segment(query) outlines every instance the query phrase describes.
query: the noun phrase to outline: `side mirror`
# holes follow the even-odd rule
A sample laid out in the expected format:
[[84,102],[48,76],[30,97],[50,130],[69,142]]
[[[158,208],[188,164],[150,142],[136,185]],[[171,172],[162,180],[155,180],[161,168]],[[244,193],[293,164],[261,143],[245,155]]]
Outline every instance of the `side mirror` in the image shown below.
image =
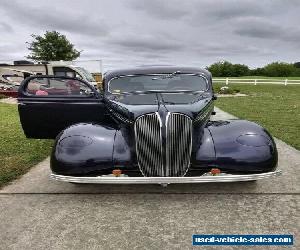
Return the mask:
[[212,99],[213,100],[217,100],[217,97],[214,93]]

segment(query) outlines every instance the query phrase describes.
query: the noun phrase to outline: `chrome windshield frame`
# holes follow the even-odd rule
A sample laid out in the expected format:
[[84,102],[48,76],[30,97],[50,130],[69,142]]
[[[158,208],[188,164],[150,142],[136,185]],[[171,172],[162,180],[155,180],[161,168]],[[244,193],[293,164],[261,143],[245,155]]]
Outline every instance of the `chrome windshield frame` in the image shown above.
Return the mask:
[[[107,84],[107,92],[111,94],[115,94],[114,93],[110,91],[110,85],[111,81],[112,81],[119,78],[129,77],[148,76],[159,76],[170,75],[173,73],[156,73],[152,74],[134,74],[122,75],[116,76],[110,79]],[[183,75],[198,76],[203,78],[206,82],[206,89],[204,90],[199,90],[199,92],[205,92],[209,90],[209,83],[208,79],[204,73],[177,73],[179,76],[179,74]],[[174,91],[170,92],[166,91],[165,93],[181,93],[187,91],[185,92],[190,92],[192,93],[193,91],[185,90],[176,90],[178,91]],[[160,90],[154,91],[153,89],[153,93],[164,93],[163,89],[161,92]],[[143,91],[142,91],[139,93],[143,94]],[[126,92],[129,93],[135,93],[133,92]],[[121,95],[124,92],[120,92]],[[140,91],[136,91],[137,93]],[[144,92],[148,92],[146,91],[144,91]],[[198,92],[196,91],[194,91],[194,92]]]

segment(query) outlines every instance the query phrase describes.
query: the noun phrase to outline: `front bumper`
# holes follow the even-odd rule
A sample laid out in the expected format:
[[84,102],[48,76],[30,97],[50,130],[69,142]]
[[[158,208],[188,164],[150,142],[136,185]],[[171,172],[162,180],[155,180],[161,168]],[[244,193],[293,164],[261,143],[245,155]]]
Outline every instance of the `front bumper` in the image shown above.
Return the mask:
[[281,170],[276,170],[276,171],[264,173],[254,174],[234,175],[230,174],[211,176],[203,175],[205,176],[185,177],[110,177],[112,176],[106,177],[101,176],[95,177],[77,177],[71,176],[57,175],[52,173],[50,176],[51,179],[59,181],[77,183],[103,184],[161,184],[184,183],[198,183],[221,182],[228,182],[251,181],[258,180],[276,176],[281,175]]

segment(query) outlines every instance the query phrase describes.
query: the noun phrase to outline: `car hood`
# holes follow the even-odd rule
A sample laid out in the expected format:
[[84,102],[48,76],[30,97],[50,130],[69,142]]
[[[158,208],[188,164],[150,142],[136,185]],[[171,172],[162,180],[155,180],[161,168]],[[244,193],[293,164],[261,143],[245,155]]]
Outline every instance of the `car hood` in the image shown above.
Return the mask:
[[117,95],[113,95],[109,96],[109,99],[122,104],[127,105],[158,105],[158,97],[156,93],[152,93],[150,94],[139,94],[121,95],[123,94]]

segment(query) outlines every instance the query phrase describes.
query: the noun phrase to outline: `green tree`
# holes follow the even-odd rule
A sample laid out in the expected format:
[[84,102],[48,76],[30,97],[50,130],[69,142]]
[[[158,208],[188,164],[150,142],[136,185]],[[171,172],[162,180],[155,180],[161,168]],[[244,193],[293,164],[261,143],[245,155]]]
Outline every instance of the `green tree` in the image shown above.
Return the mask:
[[249,75],[250,70],[248,66],[243,64],[233,64],[231,67],[231,76],[236,77],[244,76]]
[[294,65],[292,64],[287,63],[283,62],[274,62],[269,64],[264,67],[264,71],[266,76],[275,77],[286,77],[290,76],[294,73],[295,69]]
[[56,31],[47,31],[43,36],[37,35],[30,35],[33,37],[33,41],[26,43],[30,46],[27,48],[31,51],[27,58],[36,61],[57,61],[61,60],[70,61],[74,60],[80,56],[80,51],[76,50],[73,44],[67,39],[65,35],[63,35]]
[[210,66],[206,68],[212,73],[213,77],[223,77],[230,76],[232,64],[230,62],[226,61],[221,61],[214,63],[210,65]]
[[300,62],[295,62],[293,65],[295,66],[293,67],[300,68]]
[[207,68],[212,74],[215,77],[235,77],[244,76],[249,74],[249,68],[247,65],[239,64],[233,64],[227,61],[221,61],[211,65],[208,67]]
[[256,76],[265,76],[265,73],[264,68],[258,68],[260,67],[250,70],[249,75]]

